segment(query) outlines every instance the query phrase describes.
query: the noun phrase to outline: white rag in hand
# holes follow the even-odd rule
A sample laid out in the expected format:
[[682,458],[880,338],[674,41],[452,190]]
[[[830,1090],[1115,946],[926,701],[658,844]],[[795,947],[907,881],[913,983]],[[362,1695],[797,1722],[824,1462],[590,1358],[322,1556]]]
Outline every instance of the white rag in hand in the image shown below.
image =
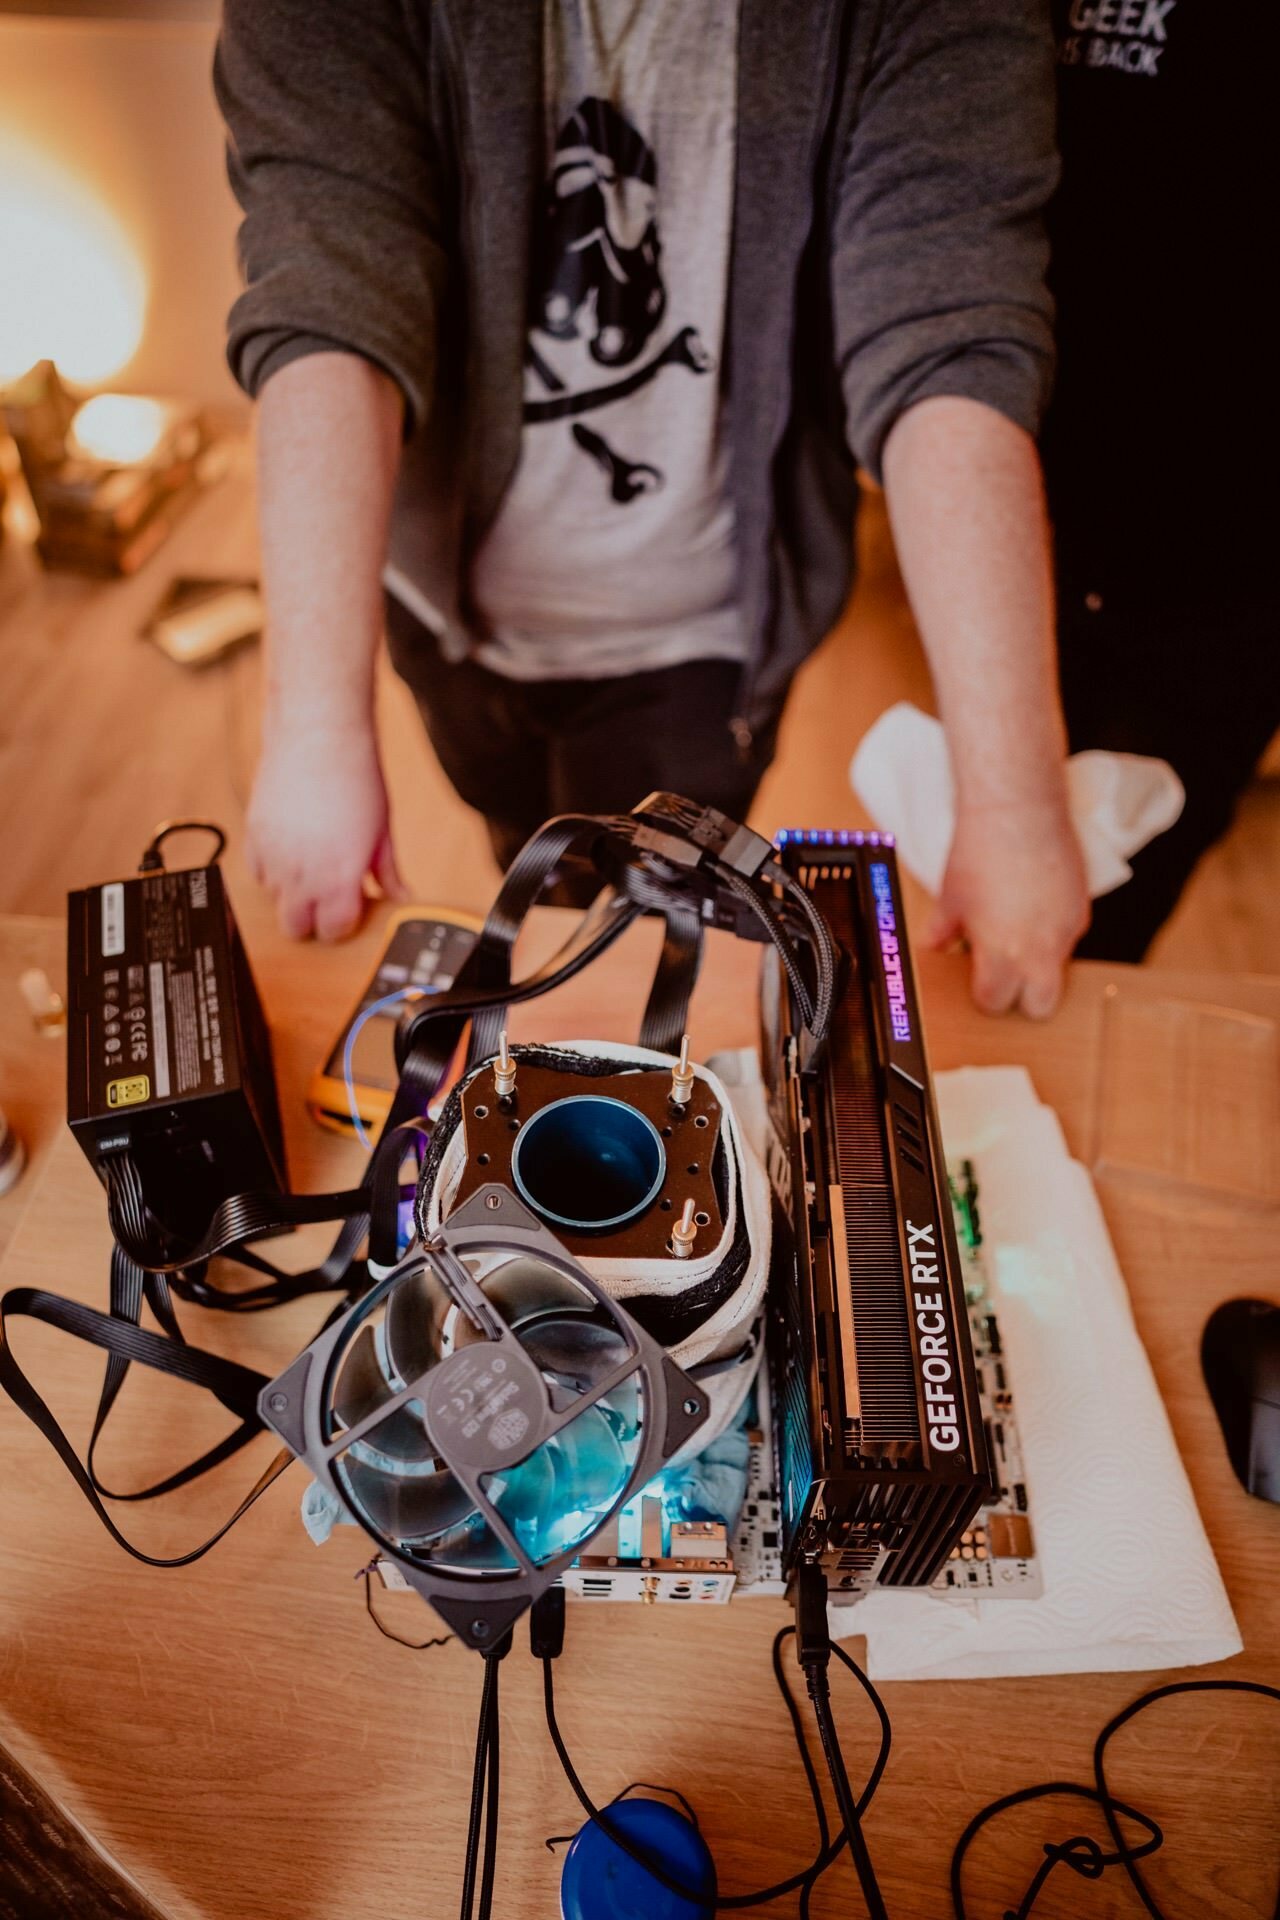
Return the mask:
[[[849,768],[852,787],[882,830],[895,836],[902,864],[935,896],[939,894],[954,831],[955,805],[949,753],[942,724],[904,701],[887,710],[862,739]],[[1082,847],[1091,899],[1114,890],[1131,876],[1129,857],[1176,822],[1185,802],[1184,788],[1174,770],[1162,759],[1090,749],[1071,756],[1066,765],[1072,819]]]

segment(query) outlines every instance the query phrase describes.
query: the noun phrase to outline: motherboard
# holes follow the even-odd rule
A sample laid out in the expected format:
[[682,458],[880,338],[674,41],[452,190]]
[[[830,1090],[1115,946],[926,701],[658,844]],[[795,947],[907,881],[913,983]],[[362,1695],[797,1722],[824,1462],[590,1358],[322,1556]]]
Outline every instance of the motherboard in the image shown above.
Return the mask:
[[978,1190],[972,1163],[966,1159],[948,1170],[993,1486],[993,1497],[984,1504],[934,1583],[935,1591],[965,1596],[977,1593],[1035,1598],[1043,1591],[1042,1571],[1037,1557],[1010,1377],[984,1259]]

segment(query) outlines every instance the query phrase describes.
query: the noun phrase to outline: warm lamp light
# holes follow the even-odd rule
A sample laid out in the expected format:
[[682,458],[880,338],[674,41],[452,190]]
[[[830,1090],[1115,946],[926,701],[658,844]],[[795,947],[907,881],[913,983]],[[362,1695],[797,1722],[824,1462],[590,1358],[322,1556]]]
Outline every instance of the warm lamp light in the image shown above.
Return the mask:
[[85,402],[75,413],[68,439],[68,453],[115,465],[140,464],[149,459],[172,422],[173,409],[157,399],[138,396],[99,394]]
[[82,186],[37,151],[0,133],[0,385],[16,379],[42,359],[53,359],[64,378],[79,384],[97,384],[117,374],[133,356],[141,339],[146,303],[146,280],[137,255],[112,215]]

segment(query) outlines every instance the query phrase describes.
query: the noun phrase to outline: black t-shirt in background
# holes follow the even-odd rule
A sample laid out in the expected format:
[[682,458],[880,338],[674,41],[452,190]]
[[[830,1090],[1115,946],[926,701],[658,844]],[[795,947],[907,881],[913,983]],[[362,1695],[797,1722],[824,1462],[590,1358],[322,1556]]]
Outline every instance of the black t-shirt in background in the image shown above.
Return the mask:
[[1058,304],[1059,372],[1043,443],[1061,569],[1079,590],[1147,601],[1256,600],[1273,584],[1280,426],[1276,369],[1278,351],[1276,93],[1280,83],[1276,0],[1054,0],[1063,180],[1051,210],[1052,280]]

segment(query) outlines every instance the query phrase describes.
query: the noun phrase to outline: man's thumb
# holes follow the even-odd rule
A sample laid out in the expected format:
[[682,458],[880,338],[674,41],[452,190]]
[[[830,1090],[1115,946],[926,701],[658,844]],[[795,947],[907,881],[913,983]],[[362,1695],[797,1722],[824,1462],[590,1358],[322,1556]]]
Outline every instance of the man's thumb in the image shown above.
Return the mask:
[[938,901],[933,909],[924,931],[924,945],[932,949],[944,949],[963,934],[963,923],[958,913]]
[[384,833],[375,852],[371,868],[374,877],[384,896],[390,900],[401,902],[408,899],[409,891],[399,872],[389,832]]

